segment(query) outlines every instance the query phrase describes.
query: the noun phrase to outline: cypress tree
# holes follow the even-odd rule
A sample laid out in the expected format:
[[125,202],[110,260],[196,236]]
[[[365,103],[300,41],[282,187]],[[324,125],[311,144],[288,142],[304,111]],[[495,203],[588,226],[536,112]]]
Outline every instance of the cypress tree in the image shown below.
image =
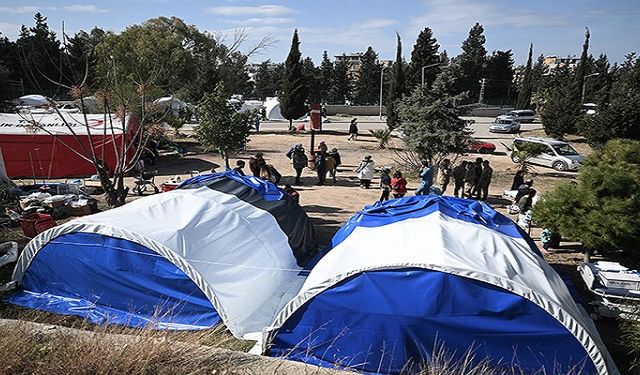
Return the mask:
[[396,60],[393,66],[393,70],[391,84],[389,92],[387,96],[386,112],[387,116],[386,122],[389,129],[394,129],[399,125],[399,121],[395,102],[401,98],[405,90],[405,80],[403,68],[401,38],[397,32],[397,45]]
[[488,80],[486,88],[485,97],[494,101],[501,100],[505,100],[509,101],[512,93],[514,71],[513,66],[514,63],[511,50],[505,51],[494,51],[487,61],[485,76]]
[[[575,72],[575,80],[573,89],[574,101],[581,104],[582,86],[583,86],[585,77],[587,73],[588,63],[588,51],[589,45],[590,33],[588,28],[586,28],[585,37],[581,56],[580,61],[577,66]],[[580,109],[579,107],[574,109],[577,114]]]
[[378,103],[378,99],[380,87],[380,81],[381,67],[377,61],[378,57],[377,53],[370,47],[368,47],[367,51],[362,55],[361,60],[359,77],[356,83],[356,103],[362,105],[372,105]]
[[529,109],[531,105],[532,85],[533,85],[532,78],[532,63],[533,43],[530,46],[527,63],[524,71],[524,75],[518,95],[516,106],[516,109]]
[[[420,33],[413,48],[407,76],[407,87],[411,89],[422,85],[422,70],[424,66],[445,62],[441,59],[438,51],[440,47],[430,28],[425,27]],[[424,83],[427,88],[430,88],[440,70],[438,66],[433,66],[424,70]]]
[[470,30],[468,38],[463,42],[462,47],[463,52],[459,56],[459,61],[463,72],[463,76],[460,83],[462,91],[467,91],[472,102],[476,102],[478,100],[480,88],[480,81],[483,77],[486,61],[486,56],[487,52],[485,48],[486,39],[484,35],[484,27],[477,22]]
[[320,83],[319,81],[320,101],[325,103],[331,100],[331,93],[333,84],[334,68],[333,63],[329,60],[328,56],[327,51],[324,51],[322,60],[320,68]]
[[285,63],[284,77],[281,83],[280,104],[280,109],[284,118],[289,120],[289,130],[293,129],[293,120],[301,117],[306,114],[307,110],[305,105],[308,95],[307,87],[302,68],[301,54],[299,50],[299,41],[297,29],[294,32],[290,51]]

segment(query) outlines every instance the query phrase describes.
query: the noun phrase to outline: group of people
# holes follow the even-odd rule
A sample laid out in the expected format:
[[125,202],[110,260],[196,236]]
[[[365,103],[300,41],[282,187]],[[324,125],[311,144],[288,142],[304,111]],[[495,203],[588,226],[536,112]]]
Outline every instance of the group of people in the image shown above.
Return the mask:
[[312,163],[309,163],[309,159],[302,144],[296,144],[290,148],[286,155],[291,161],[296,174],[295,185],[302,185],[301,176],[303,169],[308,166],[317,173],[318,180],[317,185],[325,185],[327,174],[332,178],[334,183],[337,181],[337,169],[342,163],[340,155],[336,148],[329,150],[325,142],[321,141],[314,153]]
[[[449,175],[454,179],[454,196],[472,199],[487,201],[489,188],[493,175],[493,170],[490,164],[489,160],[484,160],[480,156],[473,161],[463,161],[458,165],[450,170],[450,163],[445,159],[447,162],[445,168],[449,169]],[[442,185],[443,194],[446,189],[446,185]],[[443,172],[441,168],[441,173]]]

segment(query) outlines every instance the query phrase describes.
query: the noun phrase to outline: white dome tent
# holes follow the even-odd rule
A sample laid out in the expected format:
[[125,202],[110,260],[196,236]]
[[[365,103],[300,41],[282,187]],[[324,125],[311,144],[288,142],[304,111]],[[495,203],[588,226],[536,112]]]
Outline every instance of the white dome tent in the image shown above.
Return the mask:
[[[278,97],[268,97],[266,101],[264,102],[264,106],[266,110],[266,116],[269,121],[289,121],[285,119],[280,110],[280,103]],[[304,116],[293,121],[305,121],[308,116]]]
[[317,248],[314,229],[302,208],[274,185],[253,177],[245,177],[227,172],[194,177],[186,181],[177,190],[145,197],[118,208],[73,220],[40,234],[29,243],[18,260],[12,279],[20,288],[8,298],[8,302],[22,306],[56,313],[81,316],[95,323],[112,323],[140,327],[149,326],[160,329],[200,329],[212,327],[222,321],[236,337],[260,331],[274,319],[275,315],[299,288],[304,280],[299,274],[305,264],[316,254]]
[[476,361],[488,360],[492,366],[520,369],[524,373],[542,373],[619,374],[588,315],[576,305],[561,278],[544,260],[530,238],[510,220],[483,203],[450,197],[417,196],[393,200],[366,207],[347,222],[334,237],[331,250],[314,266],[300,291],[285,307],[265,334],[263,345],[266,354],[327,367],[346,367],[359,371],[381,373],[414,373],[443,347],[455,362],[461,360],[472,349]]

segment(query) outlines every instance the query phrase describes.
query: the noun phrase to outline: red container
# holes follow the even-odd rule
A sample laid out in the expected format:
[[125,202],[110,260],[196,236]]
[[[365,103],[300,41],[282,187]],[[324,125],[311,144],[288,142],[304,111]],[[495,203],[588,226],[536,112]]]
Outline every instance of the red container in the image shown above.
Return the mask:
[[161,184],[161,188],[163,192],[166,192],[171,191],[177,188],[181,183],[181,182],[176,183],[172,183],[166,182]]
[[53,218],[49,215],[45,214],[36,213],[24,216],[20,219],[21,228],[23,232],[26,237],[33,238],[38,234],[44,231],[57,225]]

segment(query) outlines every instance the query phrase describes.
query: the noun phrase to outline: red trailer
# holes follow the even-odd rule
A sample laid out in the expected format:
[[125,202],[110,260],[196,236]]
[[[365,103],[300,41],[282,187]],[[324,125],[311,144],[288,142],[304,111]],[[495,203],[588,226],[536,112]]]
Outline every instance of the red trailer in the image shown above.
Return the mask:
[[[137,120],[131,114],[123,118],[114,115],[110,117],[100,114],[87,114],[88,130],[83,115],[79,113],[71,114],[63,113],[64,119],[69,124],[68,128],[59,114],[0,114],[0,144],[7,173],[10,178],[30,177],[45,178],[87,177],[96,173],[93,164],[78,156],[73,150],[90,157],[91,153],[90,143],[94,145],[98,158],[104,160],[109,169],[113,170],[116,164],[116,155],[120,153],[123,142],[130,144],[138,128]],[[129,157],[134,154],[135,150],[132,146],[128,151]]]

